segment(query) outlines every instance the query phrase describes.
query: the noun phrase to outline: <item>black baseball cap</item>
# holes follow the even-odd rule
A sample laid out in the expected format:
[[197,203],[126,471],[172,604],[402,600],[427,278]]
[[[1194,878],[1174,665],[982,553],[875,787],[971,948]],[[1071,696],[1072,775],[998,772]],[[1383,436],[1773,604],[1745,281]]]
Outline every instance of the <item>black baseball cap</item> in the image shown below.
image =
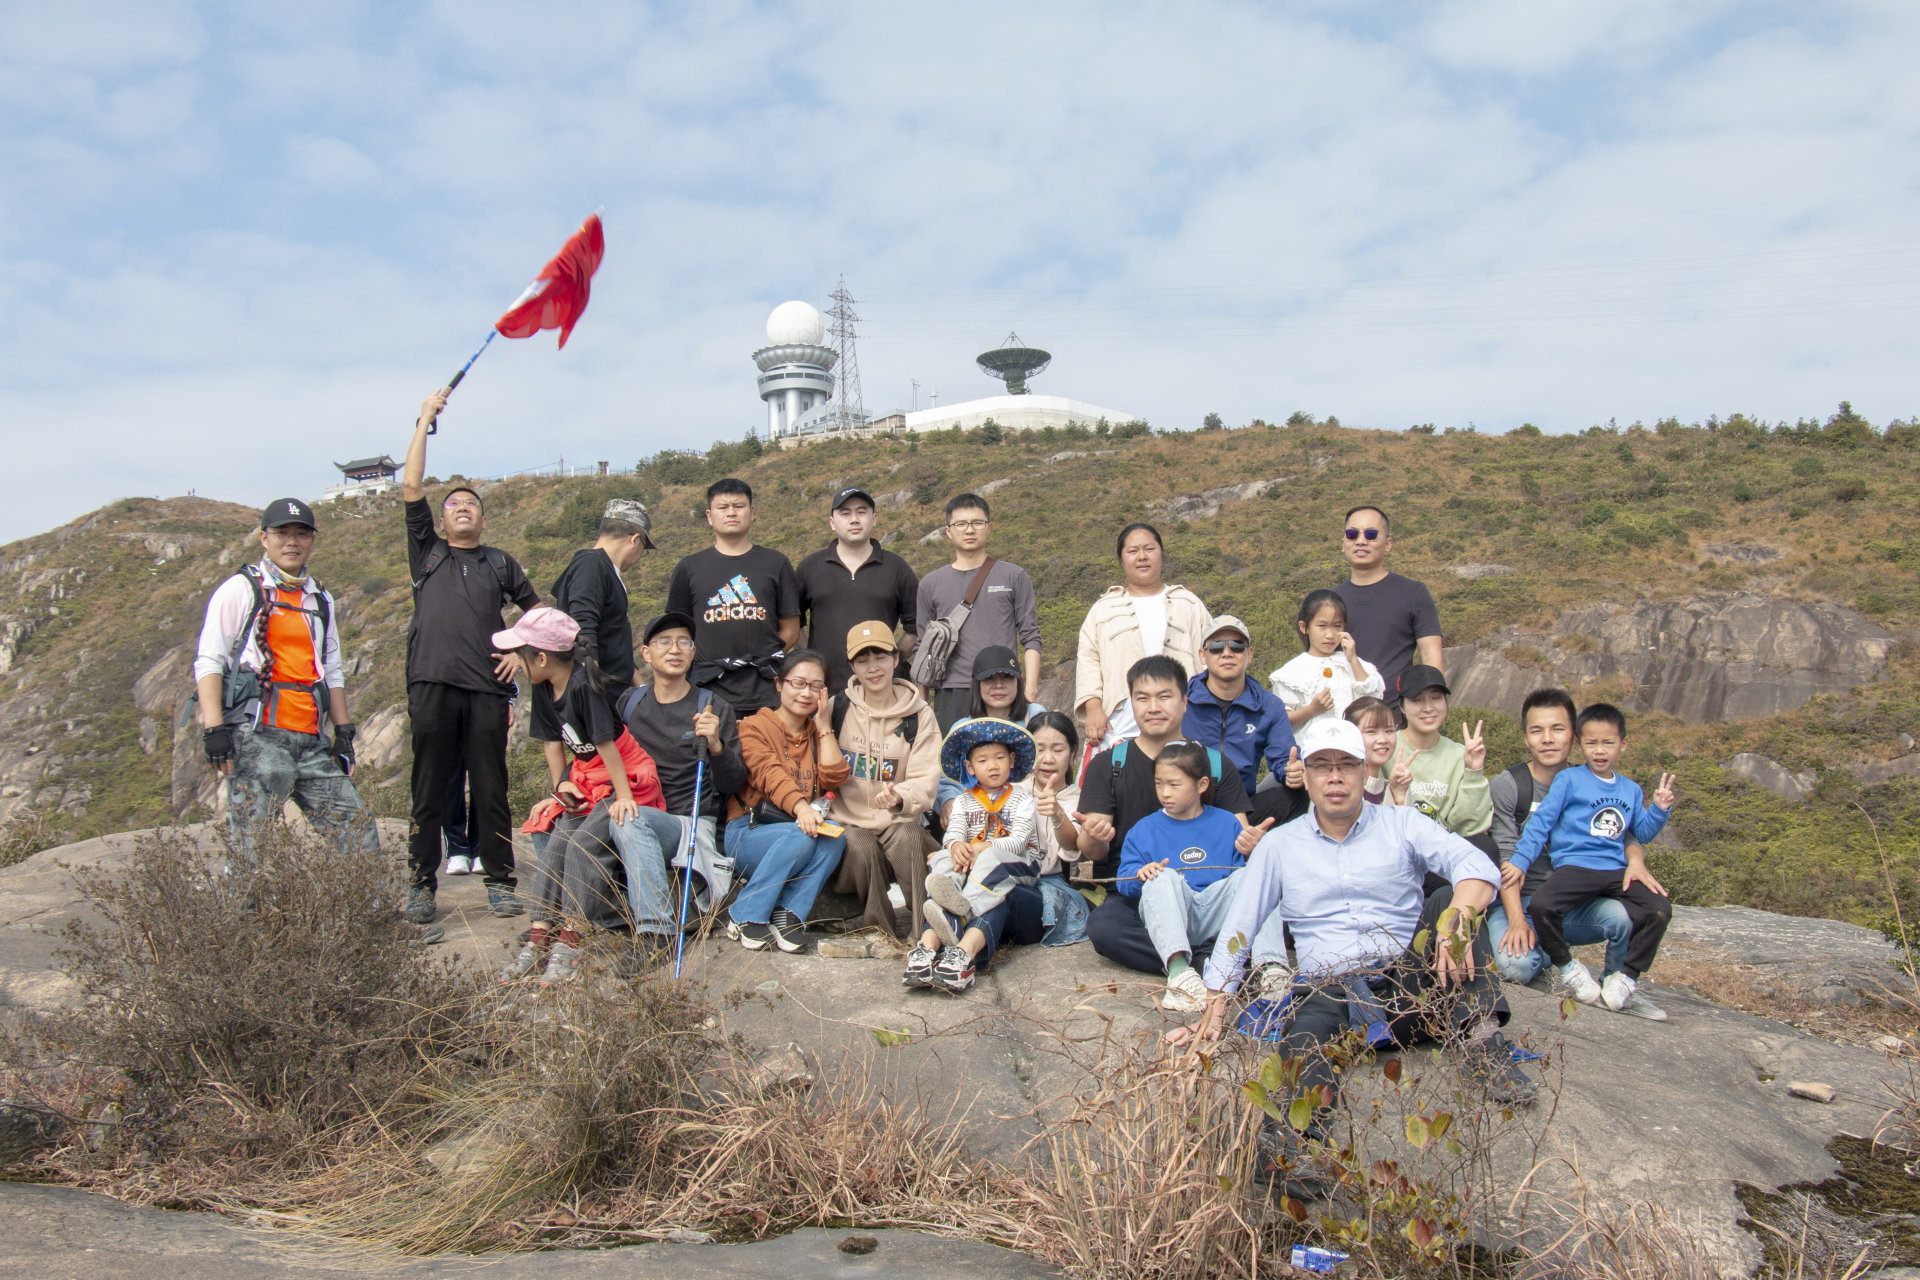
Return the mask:
[[648,644],[659,632],[673,628],[683,628],[692,636],[696,630],[696,624],[694,618],[684,612],[670,611],[656,616],[647,623],[643,633],[642,644]]
[[1017,679],[1021,676],[1014,651],[1006,646],[990,646],[979,651],[974,660],[971,678],[977,682],[995,675],[1007,675]]
[[289,524],[303,525],[311,529],[317,529],[317,524],[311,508],[305,503],[293,498],[283,498],[273,502],[264,509],[261,516],[260,529],[265,530]]
[[1450,698],[1451,692],[1441,671],[1434,667],[1422,664],[1415,664],[1408,667],[1398,678],[1397,699],[1404,701],[1429,689],[1437,688]]
[[836,511],[850,500],[857,497],[865,500],[869,506],[877,509],[877,504],[870,493],[862,488],[855,486],[849,486],[838,491],[834,497],[830,506],[830,512]]

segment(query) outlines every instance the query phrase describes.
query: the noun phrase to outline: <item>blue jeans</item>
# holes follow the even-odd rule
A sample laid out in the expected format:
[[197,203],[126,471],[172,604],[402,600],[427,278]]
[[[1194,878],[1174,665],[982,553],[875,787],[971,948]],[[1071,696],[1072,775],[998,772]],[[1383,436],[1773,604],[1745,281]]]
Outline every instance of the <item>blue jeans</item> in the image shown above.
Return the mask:
[[734,863],[736,875],[746,880],[728,913],[736,923],[768,923],[775,907],[783,906],[804,922],[820,891],[838,865],[845,850],[845,837],[810,837],[793,822],[753,825],[745,815],[727,824],[725,846]]
[[678,931],[678,889],[671,863],[684,835],[679,819],[658,809],[642,806],[634,822],[611,826],[611,833],[622,864],[636,933],[671,934]]
[[967,921],[961,921],[949,913],[949,917],[962,932],[972,929],[979,929],[985,941],[984,947],[975,958],[977,970],[984,970],[992,961],[998,950],[1004,945],[1029,945],[1039,942],[1046,936],[1049,927],[1044,924],[1045,898],[1036,886],[1017,884],[1012,886],[1006,896],[990,910]]
[[[1632,931],[1631,921],[1624,905],[1615,899],[1595,898],[1566,913],[1563,923],[1567,941],[1572,946],[1606,943],[1605,974],[1621,970]],[[1489,914],[1486,928],[1497,971],[1504,980],[1524,985],[1549,966],[1548,956],[1538,944],[1525,956],[1515,958],[1500,949],[1507,929],[1507,920],[1504,907],[1496,902]]]

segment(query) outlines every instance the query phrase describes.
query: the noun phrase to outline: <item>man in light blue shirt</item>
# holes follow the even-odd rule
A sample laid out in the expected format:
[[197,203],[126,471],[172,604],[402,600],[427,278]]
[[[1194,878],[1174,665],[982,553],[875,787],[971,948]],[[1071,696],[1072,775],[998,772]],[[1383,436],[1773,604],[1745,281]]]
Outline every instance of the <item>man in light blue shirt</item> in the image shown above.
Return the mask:
[[[1254,850],[1205,971],[1208,1003],[1199,1026],[1169,1032],[1169,1043],[1212,1038],[1220,1030],[1229,993],[1237,989],[1252,937],[1276,909],[1295,937],[1298,973],[1280,1053],[1303,1061],[1300,1090],[1339,1084],[1323,1048],[1353,1027],[1378,1049],[1435,1038],[1464,1048],[1466,1077],[1503,1105],[1531,1103],[1538,1086],[1520,1069],[1499,1029],[1509,1016],[1486,937],[1477,926],[1495,897],[1500,875],[1485,854],[1412,808],[1363,803],[1365,744],[1357,727],[1345,721],[1322,720],[1307,728],[1299,742],[1312,809],[1305,817],[1268,833]],[[1280,1168],[1298,1162],[1306,1149],[1289,1125],[1267,1125],[1262,1142]],[[1450,884],[1426,896],[1421,887],[1429,870]],[[1322,1110],[1306,1137],[1316,1137],[1325,1118]],[[1424,930],[1422,952],[1412,945]]]

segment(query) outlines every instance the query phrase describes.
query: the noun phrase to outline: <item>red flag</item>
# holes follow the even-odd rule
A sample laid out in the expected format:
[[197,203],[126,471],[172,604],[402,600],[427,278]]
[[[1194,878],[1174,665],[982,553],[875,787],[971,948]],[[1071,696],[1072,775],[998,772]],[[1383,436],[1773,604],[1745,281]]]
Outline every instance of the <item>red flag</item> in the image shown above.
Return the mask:
[[604,256],[604,234],[598,214],[591,215],[493,327],[507,338],[526,338],[544,329],[559,328],[558,346],[564,348],[570,332],[588,305],[591,280]]

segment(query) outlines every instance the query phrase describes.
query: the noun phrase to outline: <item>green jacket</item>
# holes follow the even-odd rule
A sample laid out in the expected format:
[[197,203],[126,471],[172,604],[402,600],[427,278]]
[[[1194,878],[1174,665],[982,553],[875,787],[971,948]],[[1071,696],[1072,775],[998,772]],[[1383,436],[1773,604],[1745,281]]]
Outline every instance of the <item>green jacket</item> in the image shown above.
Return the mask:
[[[1412,761],[1413,780],[1408,791],[1408,803],[1455,834],[1469,838],[1489,831],[1493,813],[1488,781],[1483,771],[1466,769],[1464,745],[1442,736],[1432,748],[1420,752]],[[1388,773],[1414,750],[1403,731]]]

